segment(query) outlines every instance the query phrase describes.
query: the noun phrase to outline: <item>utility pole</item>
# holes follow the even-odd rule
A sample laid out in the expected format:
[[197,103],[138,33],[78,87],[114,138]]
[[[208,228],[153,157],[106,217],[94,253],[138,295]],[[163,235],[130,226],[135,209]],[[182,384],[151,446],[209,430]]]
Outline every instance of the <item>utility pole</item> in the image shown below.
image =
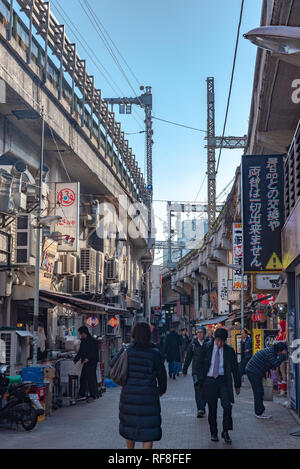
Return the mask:
[[[148,189],[147,198],[149,211],[151,212],[152,201],[153,197],[152,163],[152,150],[153,140],[152,117],[152,88],[149,86],[144,87],[142,85],[139,89],[143,91],[145,88],[145,93],[137,97],[133,98],[124,97],[122,98],[104,98],[104,101],[112,105],[117,104],[119,105],[119,110],[120,114],[131,114],[131,106],[134,104],[139,106],[145,110],[145,132],[146,136],[145,140],[146,150],[146,171],[147,191]],[[151,221],[150,219],[149,231],[151,234]]]
[[37,364],[38,338],[38,326],[39,304],[39,285],[40,287],[39,279],[40,275],[41,255],[41,226],[42,204],[42,195],[43,177],[44,155],[44,124],[45,126],[44,117],[44,108],[42,108],[41,113],[41,139],[40,150],[39,173],[39,203],[37,211],[37,228],[36,251],[35,274],[35,290],[34,305],[33,338],[33,365],[36,366]]
[[216,219],[216,182],[215,149],[214,145],[215,139],[215,102],[214,81],[214,77],[208,77],[206,81],[207,81],[207,149],[207,176],[208,178],[207,191],[208,209],[207,207],[208,219],[208,228],[210,231]]
[[214,77],[208,77],[206,81],[207,81],[207,143],[206,147],[207,149],[207,167],[208,185],[207,194],[208,206],[207,210],[208,216],[208,229],[211,230],[216,218],[216,178],[217,174],[215,156],[215,150],[220,148],[229,149],[245,149],[247,144],[247,135],[240,137],[231,136],[222,138],[215,135],[215,100],[214,81]]

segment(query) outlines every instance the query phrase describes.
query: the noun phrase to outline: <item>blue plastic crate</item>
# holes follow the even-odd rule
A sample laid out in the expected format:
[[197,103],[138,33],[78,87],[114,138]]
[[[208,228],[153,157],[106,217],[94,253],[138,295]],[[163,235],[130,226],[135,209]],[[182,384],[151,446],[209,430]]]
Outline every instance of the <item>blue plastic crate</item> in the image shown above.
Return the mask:
[[27,367],[22,369],[22,380],[25,381],[29,381],[34,383],[38,385],[43,385],[44,383],[44,367],[40,366],[35,366],[37,367]]

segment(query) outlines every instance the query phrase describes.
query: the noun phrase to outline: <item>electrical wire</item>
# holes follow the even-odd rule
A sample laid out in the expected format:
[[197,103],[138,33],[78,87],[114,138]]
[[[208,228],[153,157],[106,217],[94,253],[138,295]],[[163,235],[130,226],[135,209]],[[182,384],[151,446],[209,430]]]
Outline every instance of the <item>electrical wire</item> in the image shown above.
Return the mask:
[[218,173],[218,170],[221,156],[223,147],[223,144],[225,133],[227,121],[229,109],[231,97],[232,88],[235,70],[237,54],[239,42],[241,24],[242,22],[244,4],[244,0],[242,0],[241,3],[241,7],[239,21],[237,34],[235,48],[233,63],[231,77],[229,91],[226,110],[224,123],[222,136],[220,149],[219,152],[218,160],[217,162],[216,173]]
[[207,174],[205,174],[204,178],[201,184],[195,199],[194,202],[196,202],[200,192],[204,184],[207,177]]
[[53,131],[50,125],[47,122],[47,124],[49,128],[53,139],[62,164],[69,180],[70,183],[71,181],[71,179],[67,170],[66,166],[64,162],[60,151],[58,147],[57,142],[54,136]]
[[225,187],[219,194],[216,198],[216,200],[218,200],[226,190],[233,182],[235,178],[235,175]]
[[[125,94],[117,84],[109,72],[99,59],[81,33],[69,16],[57,0],[58,7],[54,2],[56,0],[52,0],[53,7],[58,13],[70,30],[76,39],[93,63],[105,80],[116,96],[119,94],[124,95]],[[143,128],[144,123],[142,119],[139,114],[134,111],[140,121],[139,123],[134,115],[133,117],[139,127]],[[129,101],[125,101],[121,100],[123,104],[129,104]],[[112,82],[113,83],[115,87],[112,86]]]
[[137,95],[134,89],[123,68],[118,60],[109,43],[105,36],[105,34],[102,29],[100,21],[97,15],[90,5],[88,4],[87,0],[83,0],[88,10],[87,11],[81,0],[78,1],[89,20],[96,32],[99,37],[108,51],[112,58],[115,63],[123,76],[136,97],[139,101],[142,106],[142,104]]
[[174,125],[182,127],[193,130],[200,132],[206,133],[207,135],[207,130],[203,130],[198,128],[196,128],[182,124],[167,120],[153,116],[151,117],[156,120],[157,120]]
[[[134,72],[118,48],[108,32],[101,21],[100,20],[98,16],[99,25],[100,24],[106,35],[109,39],[115,48],[125,64],[130,72],[137,83],[137,84],[139,87],[141,83],[140,82],[136,76]],[[87,2],[86,2],[87,4],[89,3]]]

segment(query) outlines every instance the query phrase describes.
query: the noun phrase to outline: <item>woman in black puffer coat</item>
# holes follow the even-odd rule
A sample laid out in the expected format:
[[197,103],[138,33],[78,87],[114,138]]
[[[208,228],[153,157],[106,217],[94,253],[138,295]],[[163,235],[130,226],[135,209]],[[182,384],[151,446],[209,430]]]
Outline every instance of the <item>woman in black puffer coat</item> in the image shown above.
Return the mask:
[[123,386],[120,398],[119,412],[120,424],[119,428],[120,434],[126,439],[127,449],[133,449],[136,442],[143,442],[143,449],[152,449],[152,442],[160,440],[162,435],[161,426],[161,419],[160,396],[166,392],[167,382],[166,372],[163,359],[157,347],[151,343],[151,330],[149,324],[145,322],[140,322],[134,326],[132,334],[133,342],[128,349],[128,376],[126,385]]

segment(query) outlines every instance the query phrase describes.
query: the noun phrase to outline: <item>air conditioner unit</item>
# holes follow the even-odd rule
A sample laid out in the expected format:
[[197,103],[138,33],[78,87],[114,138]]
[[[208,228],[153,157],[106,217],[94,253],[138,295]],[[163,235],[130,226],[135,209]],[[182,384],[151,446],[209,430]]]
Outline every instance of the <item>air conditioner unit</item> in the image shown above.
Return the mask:
[[91,272],[96,273],[96,262],[97,264],[96,255],[96,251],[92,248],[84,248],[80,250],[80,268],[81,272]]
[[55,261],[54,265],[54,269],[53,274],[56,275],[62,275],[62,262],[60,261]]
[[104,277],[104,254],[98,250],[96,260],[96,293],[100,293],[101,294],[103,293]]
[[62,275],[76,275],[77,270],[76,267],[76,258],[74,255],[68,254],[62,254],[59,259],[62,263]]
[[110,259],[112,260],[107,260],[105,264],[105,276],[106,280],[117,280],[119,275],[119,264],[117,259]]
[[16,216],[16,240],[15,244],[16,248],[16,264],[23,265],[35,265],[36,247],[37,233],[34,227],[34,216],[31,214],[24,214]]
[[[2,349],[2,354],[5,358],[5,363],[9,368],[9,373],[12,377],[15,373],[15,370],[17,358],[17,336],[16,331],[8,330],[6,331],[0,331],[0,341],[1,345],[3,345]],[[5,345],[5,349],[4,347],[3,343]]]
[[104,253],[99,251],[97,251],[96,258],[96,271],[99,272],[104,272]]
[[72,292],[75,293],[84,293],[86,290],[86,275],[81,273],[79,274],[78,274],[72,278]]
[[88,273],[87,275],[86,273],[85,291],[86,292],[91,293],[95,293],[96,291],[96,274],[94,273]]

